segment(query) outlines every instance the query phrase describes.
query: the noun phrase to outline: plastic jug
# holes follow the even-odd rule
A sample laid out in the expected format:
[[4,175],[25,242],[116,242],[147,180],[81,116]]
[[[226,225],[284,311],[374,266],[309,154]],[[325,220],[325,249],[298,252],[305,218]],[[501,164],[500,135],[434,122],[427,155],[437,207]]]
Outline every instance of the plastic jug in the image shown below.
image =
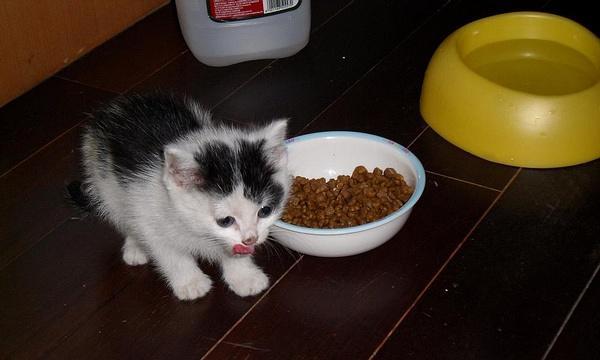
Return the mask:
[[224,66],[250,60],[288,57],[297,53],[308,43],[310,31],[310,0],[176,0],[176,4],[179,21],[184,38],[193,55],[204,64],[212,66]]

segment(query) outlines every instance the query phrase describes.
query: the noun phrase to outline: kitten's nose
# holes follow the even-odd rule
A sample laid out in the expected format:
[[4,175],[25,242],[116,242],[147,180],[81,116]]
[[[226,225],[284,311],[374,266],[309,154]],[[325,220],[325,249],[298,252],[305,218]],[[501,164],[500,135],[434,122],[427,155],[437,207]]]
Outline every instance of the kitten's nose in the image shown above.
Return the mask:
[[256,243],[257,242],[257,238],[256,236],[252,236],[242,241],[243,244],[246,245],[252,245]]

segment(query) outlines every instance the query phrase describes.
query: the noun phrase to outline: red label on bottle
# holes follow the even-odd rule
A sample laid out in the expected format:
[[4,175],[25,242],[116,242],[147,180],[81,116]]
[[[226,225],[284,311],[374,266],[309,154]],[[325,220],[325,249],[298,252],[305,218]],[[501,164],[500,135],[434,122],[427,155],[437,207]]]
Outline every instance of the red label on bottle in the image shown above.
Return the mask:
[[294,8],[299,5],[300,0],[208,0],[208,10],[211,18],[216,21],[227,21],[247,19],[268,15]]
[[211,17],[216,20],[229,20],[253,17],[264,14],[262,0],[209,0]]

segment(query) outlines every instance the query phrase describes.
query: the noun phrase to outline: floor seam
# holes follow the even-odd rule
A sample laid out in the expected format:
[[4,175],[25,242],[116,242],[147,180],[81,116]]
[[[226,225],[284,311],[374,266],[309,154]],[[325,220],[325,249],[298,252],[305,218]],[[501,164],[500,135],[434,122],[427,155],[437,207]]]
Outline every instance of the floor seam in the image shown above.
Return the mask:
[[273,289],[282,281],[291,270],[295,268],[298,263],[303,259],[304,255],[301,255],[273,284],[269,288],[244,314],[232,325],[224,335],[220,337],[212,347],[202,356],[201,360],[205,359],[217,348],[219,344],[223,343],[229,334],[233,332],[238,325],[242,323],[244,319],[248,316],[261,301],[268,296]]
[[546,359],[552,350],[555,344],[560,337],[565,328],[567,324],[570,320],[573,314],[579,305],[579,304],[587,292],[592,283],[595,279],[600,269],[600,261],[594,271],[581,292],[567,314],[560,327],[550,343],[543,356],[542,355],[542,360]]
[[51,77],[58,79],[65,81],[66,81],[92,89],[110,93],[116,95],[120,94],[120,92],[114,90],[101,87],[83,82],[82,81],[69,78],[62,75],[61,75],[56,74]]
[[31,243],[27,247],[23,249],[17,254],[11,257],[5,264],[0,266],[0,273],[4,271],[11,264],[18,259],[24,254],[28,252],[52,233],[57,229],[67,222],[68,222],[70,217],[67,217],[61,221],[41,236],[35,241]]
[[140,84],[146,81],[159,72],[168,66],[188,52],[190,50],[186,48],[181,52],[162,65],[157,68],[149,74],[138,81],[134,83],[121,92],[121,94],[125,94],[128,93],[134,88]]
[[464,183],[482,188],[496,192],[500,192],[503,191],[492,187],[480,184],[466,180],[459,178],[454,177],[447,175],[442,174],[434,171],[426,170],[426,172],[434,175],[446,178],[451,180],[458,181]]
[[422,135],[430,128],[428,124],[427,126],[427,123],[425,123],[426,125],[417,135],[406,147],[409,149],[411,149],[411,148]]
[[17,168],[31,159],[63,137],[67,134],[81,126],[88,119],[83,119],[78,122],[74,125],[61,133],[47,143],[40,147],[20,161],[1,174],[0,175],[0,179],[6,176]]
[[238,92],[238,91],[244,87],[261,74],[271,67],[279,59],[273,59],[266,65],[251,76],[241,84],[234,89],[220,100],[210,107],[211,112],[212,111],[225,102]]
[[355,2],[356,1],[352,0],[345,5],[329,17],[323,22],[317,26],[311,31],[311,35],[319,31],[321,28],[327,24],[334,18]]

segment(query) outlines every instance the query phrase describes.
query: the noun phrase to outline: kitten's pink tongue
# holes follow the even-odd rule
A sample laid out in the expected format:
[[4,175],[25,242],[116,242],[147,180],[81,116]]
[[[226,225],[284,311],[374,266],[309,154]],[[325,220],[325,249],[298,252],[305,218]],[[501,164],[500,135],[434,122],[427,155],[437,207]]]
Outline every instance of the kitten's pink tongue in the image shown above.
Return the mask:
[[233,253],[236,254],[250,254],[254,253],[254,247],[253,245],[245,246],[247,245],[237,244],[233,246]]

